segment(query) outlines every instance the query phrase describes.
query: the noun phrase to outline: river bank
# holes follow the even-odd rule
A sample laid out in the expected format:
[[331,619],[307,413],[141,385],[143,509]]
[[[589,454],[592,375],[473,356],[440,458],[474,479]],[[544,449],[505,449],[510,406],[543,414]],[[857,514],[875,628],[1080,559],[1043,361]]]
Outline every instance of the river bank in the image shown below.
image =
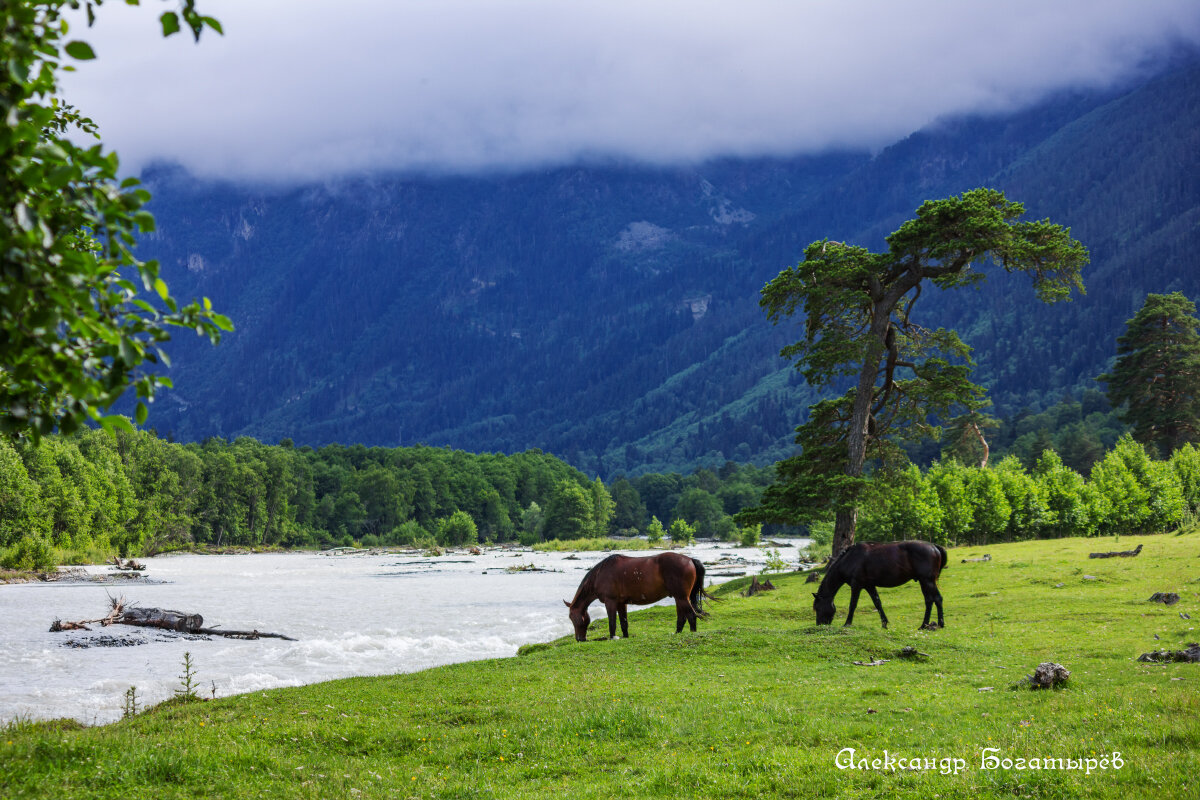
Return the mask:
[[[1200,766],[1200,664],[1140,664],[1138,654],[1193,642],[1199,609],[1196,535],[1138,537],[1145,550],[1136,558],[1088,560],[1087,553],[1111,548],[1096,540],[1055,540],[954,549],[941,582],[948,628],[917,632],[924,604],[915,585],[880,592],[892,625],[885,631],[861,604],[854,628],[839,627],[847,597],[844,589],[834,627],[813,626],[810,587],[796,577],[771,578],[778,590],[742,598],[742,579],[723,585],[698,633],[674,635],[673,610],[656,608],[630,615],[631,639],[577,643],[567,635],[525,650],[526,655],[456,664],[408,674],[350,679],[162,708],[111,725],[74,731],[50,724],[10,726],[0,742],[0,776],[13,797],[454,797],[934,797],[1195,797]],[[1060,662],[1072,672],[1065,689],[1039,692],[1019,687],[1042,661]],[[1182,600],[1171,608],[1147,600],[1156,591],[1178,592]],[[928,657],[900,658],[904,646],[913,646]]]
[[[0,723],[19,717],[33,720],[66,717],[90,724],[111,722],[121,717],[125,692],[135,685],[142,704],[161,702],[174,694],[184,652],[192,653],[210,697],[357,676],[406,672],[458,661],[514,655],[520,646],[567,634],[571,628],[561,599],[571,597],[583,574],[604,553],[539,553],[523,547],[446,551],[438,557],[413,550],[206,555],[174,554],[140,560],[147,567],[132,579],[104,564],[80,568],[79,580],[0,586],[6,614],[0,626],[5,646],[0,649]],[[295,638],[296,642],[232,641],[121,626],[93,626],[91,631],[49,632],[51,622],[95,619],[106,615],[113,596],[145,608],[162,608],[204,616],[204,626],[275,632]],[[703,543],[687,551],[713,564],[709,578],[718,581],[764,567],[769,551]],[[795,547],[784,553],[795,564]]]

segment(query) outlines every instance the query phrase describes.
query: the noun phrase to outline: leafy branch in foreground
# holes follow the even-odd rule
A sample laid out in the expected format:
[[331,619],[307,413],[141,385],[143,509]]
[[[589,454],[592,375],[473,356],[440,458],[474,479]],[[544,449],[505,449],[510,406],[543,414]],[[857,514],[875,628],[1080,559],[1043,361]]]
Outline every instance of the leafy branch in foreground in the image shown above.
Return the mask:
[[1087,250],[1061,227],[1046,221],[1019,221],[1025,210],[994,189],[975,189],[960,196],[923,203],[915,216],[887,238],[888,251],[880,253],[830,240],[816,241],[807,248],[803,262],[782,272],[763,288],[760,303],[774,324],[803,311],[804,337],[781,351],[813,386],[851,385],[841,397],[814,404],[807,422],[796,430],[802,453],[778,464],[776,482],[765,491],[760,507],[739,514],[739,521],[797,523],[836,514],[833,554],[853,544],[859,498],[866,484],[864,468],[870,460],[886,463],[902,460],[895,438],[937,434],[929,416],[946,419],[961,411],[976,416],[986,404],[982,389],[970,381],[970,350],[953,331],[923,329],[912,316],[926,283],[943,290],[975,285],[985,277],[976,267],[988,263],[1029,274],[1039,299],[1049,302],[1068,299],[1073,288],[1083,291],[1080,272],[1088,260]]
[[[229,319],[213,311],[208,299],[181,305],[161,278],[157,261],[142,262],[132,254],[137,235],[154,231],[154,217],[144,209],[150,196],[134,178],[119,179],[119,158],[98,144],[77,145],[72,136],[99,139],[95,123],[58,98],[60,73],[75,69],[69,61],[93,60],[95,53],[87,42],[67,39],[66,10],[84,8],[90,25],[101,0],[46,0],[5,4],[0,12],[0,111],[8,123],[0,130],[0,359],[0,432],[11,437],[29,435],[35,440],[52,431],[72,432],[91,419],[106,428],[129,427],[128,420],[103,413],[131,386],[137,395],[136,420],[144,422],[157,389],[171,386],[169,379],[152,371],[156,365],[170,366],[162,346],[174,328],[189,328],[217,343],[221,332],[233,330]],[[219,22],[196,12],[193,0],[181,0],[179,8],[159,16],[164,37],[186,26],[197,40],[205,26],[221,32]]]

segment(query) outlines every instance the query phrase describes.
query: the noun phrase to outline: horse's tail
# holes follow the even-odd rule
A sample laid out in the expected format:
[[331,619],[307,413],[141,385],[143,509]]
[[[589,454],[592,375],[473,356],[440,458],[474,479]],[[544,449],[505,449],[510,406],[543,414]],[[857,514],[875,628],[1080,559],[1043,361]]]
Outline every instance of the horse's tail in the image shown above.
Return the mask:
[[939,574],[942,569],[945,569],[948,564],[948,555],[946,549],[940,545],[934,545],[941,554],[941,564],[939,568]]
[[706,598],[712,600],[716,599],[704,590],[704,585],[705,569],[702,563],[699,559],[691,558],[696,571],[696,579],[690,595],[689,600],[693,608],[698,615],[706,618],[709,615],[702,609],[702,600]]

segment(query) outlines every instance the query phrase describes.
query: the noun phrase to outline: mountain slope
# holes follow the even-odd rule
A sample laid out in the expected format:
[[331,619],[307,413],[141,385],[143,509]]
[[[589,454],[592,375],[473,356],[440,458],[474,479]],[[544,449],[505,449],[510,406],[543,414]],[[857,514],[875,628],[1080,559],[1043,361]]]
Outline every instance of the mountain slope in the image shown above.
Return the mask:
[[177,295],[205,294],[239,326],[218,348],[182,339],[173,348],[175,389],[155,405],[150,423],[182,439],[248,434],[271,442],[287,436],[299,443],[433,444],[502,452],[538,447],[600,474],[779,458],[790,449],[791,431],[815,396],[776,355],[797,329],[767,324],[757,305],[757,291],[811,241],[825,236],[875,247],[923,201],[987,184],[1002,189],[1032,213],[1067,225],[1093,252],[1086,296],[1066,305],[1041,306],[1017,279],[1003,276],[974,291],[929,294],[921,303],[931,322],[955,326],[976,349],[979,374],[1003,410],[1041,407],[1067,390],[1088,386],[1113,352],[1113,340],[1146,293],[1179,290],[1198,297],[1200,71],[1193,62],[1123,91],[1057,97],[1016,115],[944,121],[877,154],[841,153],[804,158],[714,162],[683,170],[612,164],[476,177],[382,176],[286,189],[206,184],[168,167],[147,174],[160,230],[142,245],[142,257],[158,257]]

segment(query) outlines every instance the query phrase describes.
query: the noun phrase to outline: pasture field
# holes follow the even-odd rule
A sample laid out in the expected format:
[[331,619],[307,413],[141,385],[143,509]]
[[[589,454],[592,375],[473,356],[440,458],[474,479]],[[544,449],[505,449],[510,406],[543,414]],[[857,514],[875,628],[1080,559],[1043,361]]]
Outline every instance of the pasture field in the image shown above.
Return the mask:
[[[0,794],[7,798],[155,797],[406,798],[669,798],[890,797],[957,798],[1200,797],[1200,664],[1149,665],[1135,661],[1140,653],[1200,640],[1200,532],[1183,535],[1038,541],[953,549],[940,584],[945,601],[947,629],[917,632],[924,605],[916,584],[880,591],[892,626],[884,631],[865,593],[852,628],[842,628],[849,589],[841,590],[834,627],[815,627],[809,586],[801,576],[771,576],[779,590],[741,598],[746,579],[720,587],[698,634],[674,634],[674,608],[656,608],[630,615],[631,639],[577,643],[572,639],[525,647],[518,657],[461,664],[411,674],[339,681],[201,702],[169,703],[111,725],[84,729],[72,723],[11,724],[0,733]],[[1067,688],[1045,692],[1013,688],[1042,661],[1057,661],[1072,671]],[[1129,549],[1144,544],[1139,557],[1088,560],[1088,552]],[[1147,600],[1156,591],[1179,593],[1182,602],[1170,607]],[[607,634],[606,618],[594,607],[593,637]],[[909,644],[929,658],[903,659],[895,654]],[[885,660],[880,666],[854,666],[853,661]],[[991,562],[961,563],[988,552]],[[205,664],[196,663],[197,679],[203,687]],[[989,755],[1001,766],[984,768]]]

